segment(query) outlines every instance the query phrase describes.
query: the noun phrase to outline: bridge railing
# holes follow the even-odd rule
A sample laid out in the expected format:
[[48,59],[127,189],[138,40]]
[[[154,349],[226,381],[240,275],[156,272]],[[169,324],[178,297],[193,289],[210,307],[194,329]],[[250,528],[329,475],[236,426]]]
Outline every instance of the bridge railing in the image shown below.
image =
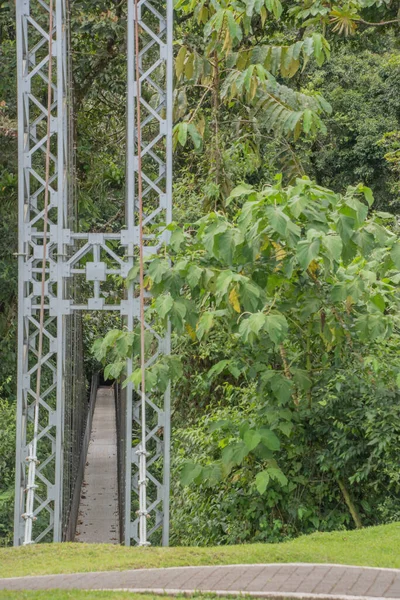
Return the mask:
[[[64,482],[64,505],[65,509],[63,535],[63,541],[74,541],[78,518],[81,490],[84,474],[86,461],[92,426],[92,422],[99,382],[99,374],[95,373],[92,377],[90,390],[89,394],[85,394],[83,398],[78,393],[75,397],[75,409],[80,402],[81,406],[81,410],[76,410],[75,415],[70,422],[70,428],[66,429],[66,433],[69,434],[69,446],[66,445],[64,460],[66,467]],[[79,418],[83,420],[78,424]]]
[[126,474],[126,391],[122,389],[121,384],[116,382],[114,385],[114,392],[116,411],[117,443],[118,475],[118,495],[120,543],[123,543],[125,534],[125,496]]

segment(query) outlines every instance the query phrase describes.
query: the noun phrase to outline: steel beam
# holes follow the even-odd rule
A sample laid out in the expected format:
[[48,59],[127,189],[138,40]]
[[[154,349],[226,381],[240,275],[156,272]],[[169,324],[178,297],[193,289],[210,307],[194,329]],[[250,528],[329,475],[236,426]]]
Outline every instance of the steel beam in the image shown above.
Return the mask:
[[[66,57],[67,45],[65,21],[66,13],[66,0],[54,0],[53,19],[53,31],[49,32],[49,6],[44,0],[16,0],[18,64],[19,192],[19,308],[17,428],[15,510],[15,545],[21,545],[26,522],[32,522],[32,541],[61,541],[62,506],[64,393],[63,376],[65,357],[64,339],[65,315],[58,307],[63,305],[65,288],[62,276],[63,254],[62,236],[67,198],[67,156]],[[47,141],[47,97],[49,60],[53,66],[50,135],[49,229],[46,259],[46,285],[43,356],[38,358],[40,286],[43,251],[44,229],[45,157]],[[25,510],[28,447],[31,442],[36,382],[39,360],[42,365],[39,417],[39,428],[33,514],[27,514]],[[49,33],[52,37],[53,55],[49,57]]]
[[[23,543],[26,520],[32,522],[32,541],[62,541],[66,530],[66,520],[70,507],[62,504],[74,496],[71,475],[76,469],[64,463],[64,457],[79,457],[79,441],[70,436],[64,445],[67,427],[77,427],[77,418],[71,418],[71,407],[83,411],[81,422],[86,416],[84,402],[77,408],[76,387],[72,380],[78,369],[71,368],[71,359],[82,361],[76,335],[77,317],[85,310],[113,311],[120,315],[131,332],[137,327],[139,315],[138,282],[131,282],[125,297],[116,302],[107,291],[115,276],[126,278],[138,259],[139,235],[136,223],[138,171],[137,131],[135,127],[135,104],[139,87],[135,77],[136,61],[139,61],[142,115],[142,169],[146,256],[154,254],[169,238],[164,226],[171,222],[172,202],[172,88],[173,83],[172,0],[139,0],[140,51],[137,57],[134,51],[134,0],[128,0],[127,33],[127,123],[126,228],[116,233],[79,233],[73,230],[73,200],[70,182],[71,154],[71,119],[68,99],[70,94],[67,19],[67,0],[54,0],[53,57],[48,56],[48,0],[17,0],[19,160],[19,312],[16,484],[15,493],[15,546]],[[170,392],[168,388],[167,394],[146,396],[147,507],[149,542],[167,544],[169,540],[169,490]],[[39,432],[33,515],[26,514],[27,458],[32,435],[33,410],[38,362],[38,345],[41,267],[43,252],[43,200],[45,185],[45,152],[47,140],[47,76],[49,60],[53,61],[51,124],[51,152],[49,226],[47,238],[44,343],[40,397]],[[124,458],[125,490],[123,523],[125,544],[138,543],[138,446],[142,425],[139,399],[130,382],[124,392],[126,412],[123,419],[125,446]],[[161,354],[170,352],[170,331],[161,336],[150,322],[145,322],[146,331],[152,342],[145,361],[149,367]],[[84,282],[88,297],[78,299],[74,291]],[[127,361],[127,376],[131,376],[136,357]],[[67,340],[73,340],[72,347],[67,347]]]
[[[160,230],[171,222],[172,208],[172,114],[173,92],[173,0],[139,0],[136,13],[134,0],[128,0],[127,70],[128,91],[127,98],[127,194],[126,207],[127,237],[132,264],[138,261],[138,247],[139,235],[137,226],[139,161],[136,114],[137,94],[141,105],[141,175],[143,183],[143,192],[145,255],[153,255],[168,238],[168,232],[157,234],[158,226]],[[126,472],[125,521],[125,544],[139,543],[139,512],[145,510],[148,521],[148,542],[154,541],[169,545],[170,411],[170,389],[163,395],[146,395],[146,449],[141,448],[142,413],[140,399],[129,386],[127,393]],[[157,333],[150,322],[145,322],[146,332],[153,341],[146,356],[146,363],[149,367],[161,353],[170,353],[170,329],[164,336]],[[139,454],[142,450],[147,452],[146,485],[147,502],[145,507],[139,505]],[[134,282],[128,289],[128,305],[137,308],[137,286]],[[137,13],[139,24],[139,56],[135,56],[135,17]],[[137,309],[128,315],[128,328],[133,329],[138,321],[139,313]],[[136,81],[136,60],[139,64],[140,82]],[[157,532],[159,528],[163,529],[161,538]],[[128,368],[129,375],[133,366],[130,362]]]

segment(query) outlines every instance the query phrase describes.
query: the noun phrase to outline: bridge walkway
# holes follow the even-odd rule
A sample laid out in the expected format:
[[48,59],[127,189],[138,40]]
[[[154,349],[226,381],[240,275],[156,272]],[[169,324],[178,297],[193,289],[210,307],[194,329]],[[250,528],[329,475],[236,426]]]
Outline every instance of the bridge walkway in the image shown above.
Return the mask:
[[81,492],[75,541],[89,543],[105,543],[118,544],[120,540],[119,529],[118,496],[117,439],[114,392],[112,387],[98,387],[89,445]]

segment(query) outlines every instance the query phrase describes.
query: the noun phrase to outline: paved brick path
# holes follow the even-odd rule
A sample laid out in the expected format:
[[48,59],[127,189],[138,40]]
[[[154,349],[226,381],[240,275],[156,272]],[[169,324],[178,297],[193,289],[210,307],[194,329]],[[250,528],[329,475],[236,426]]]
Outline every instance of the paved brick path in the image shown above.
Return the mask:
[[276,564],[272,565],[247,565],[145,569],[115,572],[78,573],[76,574],[0,579],[0,589],[16,590],[61,589],[100,589],[179,593],[187,593],[198,591],[232,594],[243,593],[258,597],[321,598],[342,598],[348,600],[358,598],[400,598],[400,570],[356,567],[332,565],[292,564]]

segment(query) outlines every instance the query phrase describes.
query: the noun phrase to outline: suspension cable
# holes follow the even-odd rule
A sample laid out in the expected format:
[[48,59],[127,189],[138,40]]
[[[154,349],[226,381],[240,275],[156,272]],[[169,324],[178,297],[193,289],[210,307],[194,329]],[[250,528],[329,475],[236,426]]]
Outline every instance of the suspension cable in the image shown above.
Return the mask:
[[135,39],[135,64],[137,119],[136,131],[137,133],[137,163],[138,185],[138,210],[139,232],[139,274],[140,296],[140,358],[141,380],[141,445],[138,451],[139,458],[139,546],[145,546],[149,545],[147,538],[147,464],[146,437],[146,401],[145,378],[145,308],[144,285],[144,247],[143,224],[143,191],[142,168],[141,109],[141,89],[139,55],[139,0],[134,0],[135,12],[135,25],[134,29]]
[[35,490],[37,486],[35,483],[37,461],[37,448],[39,429],[39,421],[41,386],[42,363],[43,347],[43,336],[45,309],[45,300],[47,249],[48,215],[49,197],[50,161],[50,151],[52,92],[52,59],[53,37],[53,0],[49,0],[49,31],[48,54],[49,59],[48,70],[47,111],[47,138],[46,143],[45,166],[44,206],[43,219],[43,253],[41,277],[41,288],[39,322],[37,364],[36,392],[34,406],[34,427],[32,443],[29,444],[29,453],[27,459],[29,464],[28,477],[28,483],[26,489],[26,513],[22,515],[25,520],[24,545],[32,544],[32,530],[34,518],[34,504]]

